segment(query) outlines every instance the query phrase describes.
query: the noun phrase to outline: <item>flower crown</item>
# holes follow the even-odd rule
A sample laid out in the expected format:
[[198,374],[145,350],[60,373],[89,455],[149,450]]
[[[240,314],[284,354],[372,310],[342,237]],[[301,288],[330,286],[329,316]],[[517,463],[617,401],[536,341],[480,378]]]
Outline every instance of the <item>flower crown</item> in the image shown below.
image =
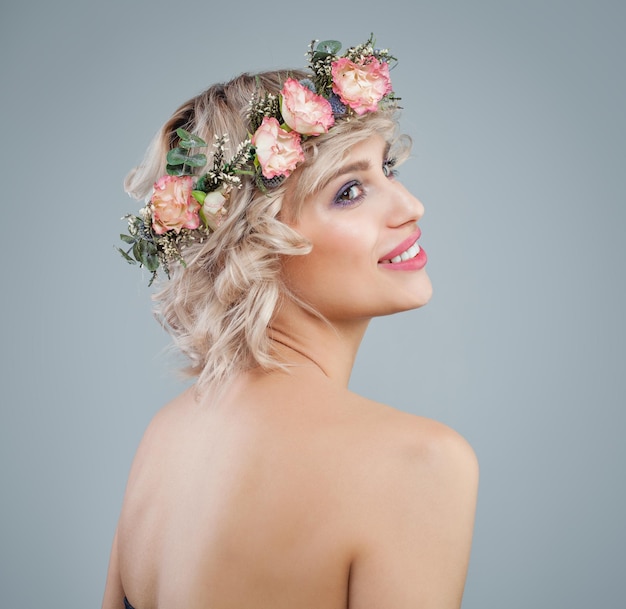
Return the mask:
[[349,48],[340,56],[341,43],[337,41],[312,41],[307,52],[311,77],[299,81],[292,78],[286,80],[279,95],[255,93],[248,107],[249,137],[237,147],[234,155],[229,161],[225,160],[226,136],[216,136],[213,145],[212,167],[197,176],[199,170],[207,165],[207,156],[197,150],[209,147],[201,138],[181,128],[177,129],[179,144],[168,152],[166,174],[155,182],[152,195],[137,215],[126,215],[129,234],[121,234],[120,239],[128,245],[128,249],[116,248],[129,263],[142,265],[152,272],[151,285],[160,266],[169,278],[170,264],[175,261],[186,264],[181,253],[185,245],[206,239],[225,219],[230,192],[242,186],[242,176],[250,176],[258,188],[264,192],[281,184],[305,158],[301,144],[304,140],[328,132],[337,120],[376,111],[381,107],[394,105],[398,99],[393,92],[389,75],[390,64],[396,60],[387,49],[375,49],[373,34],[365,43]]

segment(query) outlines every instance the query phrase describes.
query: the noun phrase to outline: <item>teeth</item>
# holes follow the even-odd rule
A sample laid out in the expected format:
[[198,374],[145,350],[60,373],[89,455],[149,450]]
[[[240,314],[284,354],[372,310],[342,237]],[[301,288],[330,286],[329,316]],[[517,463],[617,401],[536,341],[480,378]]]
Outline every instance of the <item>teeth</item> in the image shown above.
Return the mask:
[[408,260],[415,257],[420,252],[420,248],[416,241],[416,243],[406,250],[399,255],[392,258],[389,262],[393,264],[393,263],[397,263]]

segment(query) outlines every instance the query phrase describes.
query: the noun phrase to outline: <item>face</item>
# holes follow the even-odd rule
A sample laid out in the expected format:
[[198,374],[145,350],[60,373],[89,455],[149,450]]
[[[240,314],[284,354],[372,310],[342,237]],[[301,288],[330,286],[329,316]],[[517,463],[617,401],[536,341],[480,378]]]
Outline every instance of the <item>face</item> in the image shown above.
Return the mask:
[[393,167],[394,161],[388,157],[388,144],[381,136],[374,136],[352,147],[335,174],[316,195],[303,203],[298,218],[288,223],[311,242],[312,250],[308,255],[288,257],[284,264],[284,275],[287,285],[298,295],[331,321],[366,319],[423,306],[430,298],[433,289],[425,269],[426,255],[417,244],[420,233],[417,223],[424,213],[423,205],[397,180]]

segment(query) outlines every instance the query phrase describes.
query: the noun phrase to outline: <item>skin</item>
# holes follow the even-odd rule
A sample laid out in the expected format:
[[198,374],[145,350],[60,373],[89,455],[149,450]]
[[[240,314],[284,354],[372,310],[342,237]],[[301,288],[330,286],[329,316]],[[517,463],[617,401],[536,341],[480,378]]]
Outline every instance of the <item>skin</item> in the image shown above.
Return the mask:
[[465,440],[447,426],[355,395],[346,388],[358,347],[371,317],[419,307],[429,300],[432,291],[426,271],[391,271],[378,261],[413,232],[425,209],[387,169],[385,142],[376,136],[352,148],[343,166],[349,171],[336,176],[289,222],[313,243],[312,253],[284,261],[284,278],[290,289],[315,307],[327,320],[321,320],[286,298],[270,329],[276,355],[290,370],[265,373],[256,369],[236,377],[217,402],[190,389],[161,410],[149,425],[133,464],[112,551],[103,609],[121,609],[125,594],[135,608],[236,609],[381,609],[443,609],[460,607],[470,551],[478,478],[477,458]]

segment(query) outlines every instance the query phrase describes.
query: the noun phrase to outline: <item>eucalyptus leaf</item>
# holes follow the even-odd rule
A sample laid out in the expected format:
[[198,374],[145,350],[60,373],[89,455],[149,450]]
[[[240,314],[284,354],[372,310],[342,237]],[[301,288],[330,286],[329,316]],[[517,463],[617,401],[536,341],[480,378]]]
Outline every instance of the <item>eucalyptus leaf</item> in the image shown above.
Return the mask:
[[129,244],[134,244],[136,240],[136,238],[132,236],[124,234],[120,234],[120,239],[126,243]]
[[166,169],[167,175],[178,176],[188,175],[189,172],[185,169],[184,165],[175,164],[177,165],[166,164]]
[[192,136],[191,135],[188,131],[183,128],[177,128],[176,132],[180,139],[187,139]]
[[207,145],[205,141],[199,137],[191,134],[189,134],[189,138],[181,139],[179,145],[181,148],[188,149],[195,148],[206,147]]
[[179,147],[170,150],[167,154],[167,163],[173,165],[186,164],[186,160],[189,154],[183,149]]
[[147,253],[142,260],[145,267],[150,271],[155,272],[159,267],[160,262],[157,253]]
[[157,254],[157,247],[150,243],[145,241],[140,241],[133,247],[133,254],[138,261],[150,271],[157,271],[159,264],[159,260]]
[[136,264],[136,262],[132,257],[128,255],[129,254],[120,248],[118,247],[116,248],[118,251],[129,264]]
[[140,264],[141,262],[142,254],[142,250],[144,249],[142,241],[137,241],[134,245],[132,251],[134,257]]
[[336,40],[326,40],[318,43],[315,50],[316,52],[320,52],[326,54],[330,54],[335,55],[338,53],[342,46],[340,42]]
[[332,57],[332,55],[328,53],[316,51],[311,57],[311,61],[314,63],[318,61],[321,61],[329,57]]
[[[182,128],[178,128],[176,132],[179,137],[181,141],[181,147],[187,148],[194,147],[203,147],[207,146],[206,142],[198,136],[189,132]],[[183,141],[186,145],[182,145]]]
[[196,167],[202,167],[206,164],[207,160],[204,154],[198,153],[200,154],[191,155],[186,157],[185,164],[189,166]]

